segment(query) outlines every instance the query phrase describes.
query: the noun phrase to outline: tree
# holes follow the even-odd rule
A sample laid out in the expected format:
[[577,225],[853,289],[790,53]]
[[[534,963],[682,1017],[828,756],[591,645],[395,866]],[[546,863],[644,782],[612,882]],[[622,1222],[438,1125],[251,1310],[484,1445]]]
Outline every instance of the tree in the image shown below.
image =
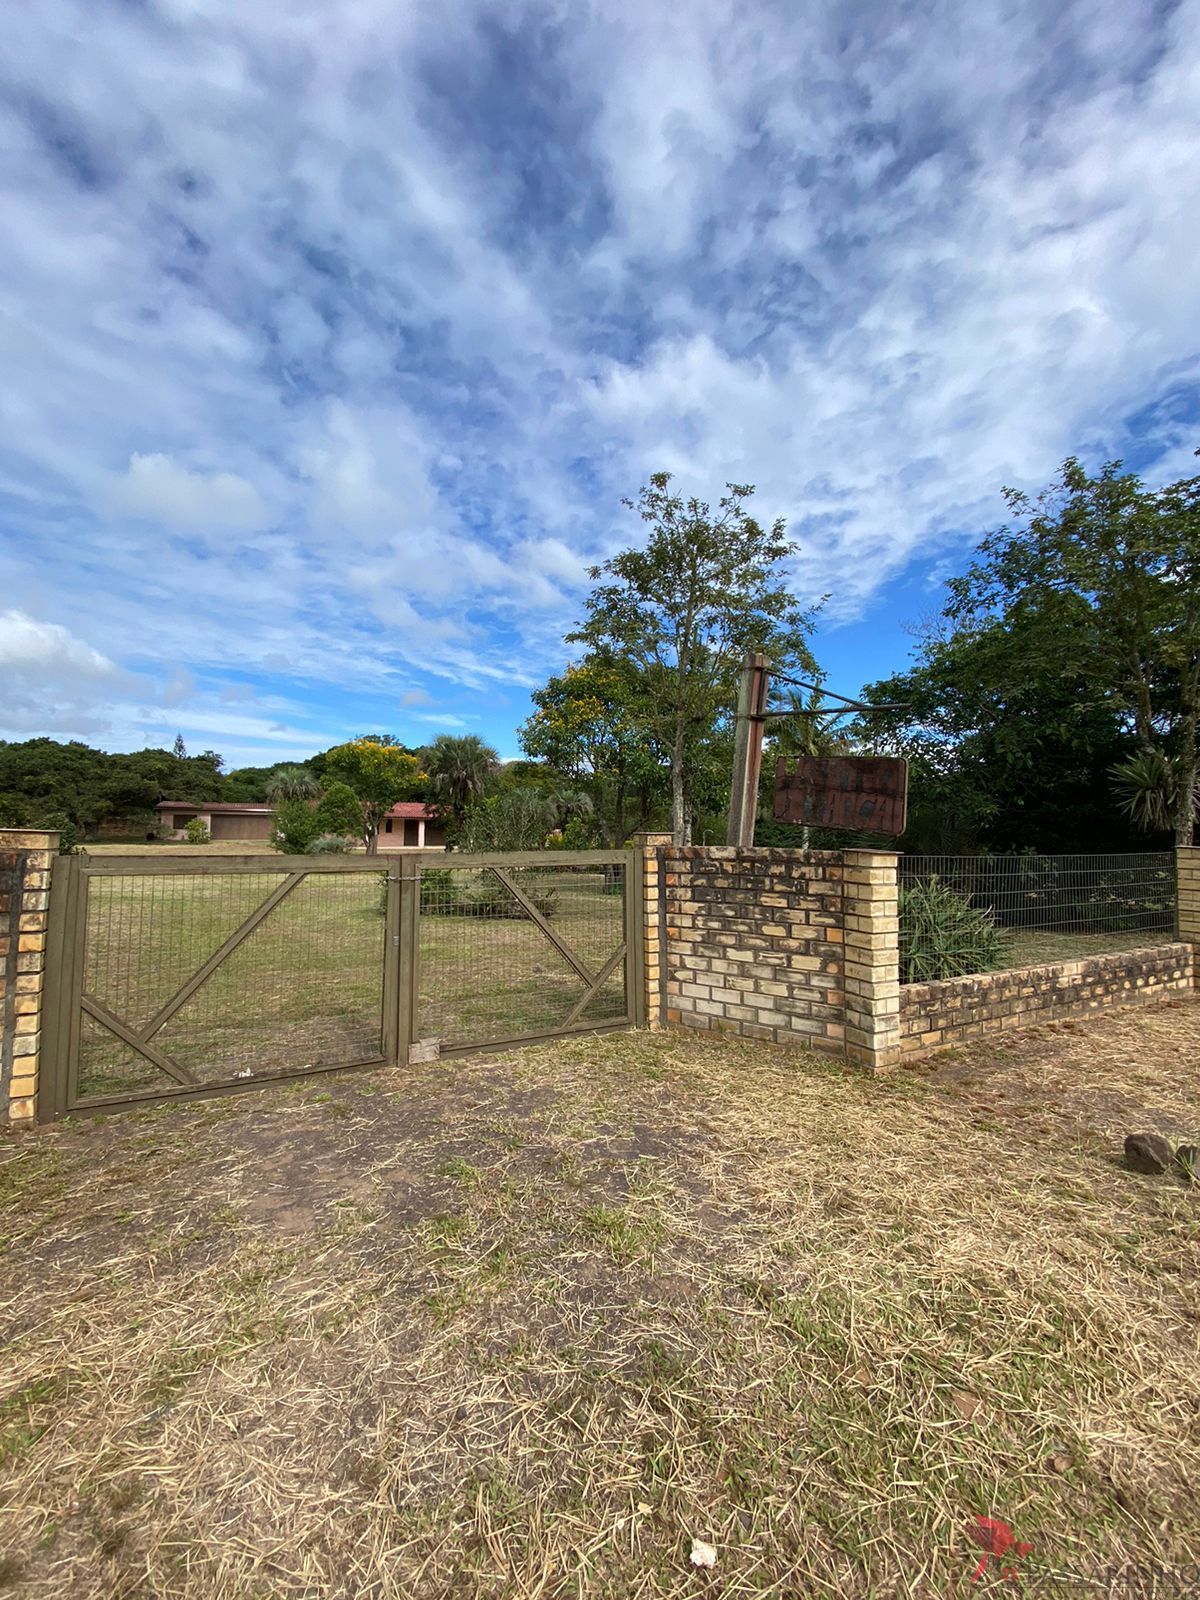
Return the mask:
[[1116,802],[1107,776],[1111,766],[1130,751],[1131,739],[1111,698],[1100,694],[1081,668],[1036,645],[1043,625],[1032,613],[1014,613],[1007,623],[996,619],[954,625],[927,636],[911,669],[863,689],[864,700],[905,704],[907,710],[864,713],[851,730],[861,748],[905,756],[909,762],[909,818],[902,844],[909,853],[962,854],[985,848],[1000,852],[1128,849],[1132,833]]
[[307,800],[296,797],[285,797],[275,807],[272,824],[271,841],[273,848],[282,853],[295,854],[304,854],[323,831],[313,807]]
[[636,698],[628,670],[606,653],[593,652],[533,693],[534,713],[518,733],[525,753],[542,760],[575,783],[589,789],[598,833],[606,847],[619,847],[633,830],[645,827],[663,786],[664,770],[645,731],[638,726],[631,707]]
[[394,741],[386,742],[379,736],[364,736],[324,752],[324,771],[332,778],[349,786],[359,798],[362,808],[361,834],[369,854],[376,854],[378,833],[384,817],[397,802],[413,797],[426,779],[415,756]]
[[308,800],[316,798],[320,793],[320,785],[309,768],[301,764],[277,766],[267,780],[265,786],[266,799],[273,804],[285,800]]
[[187,759],[187,752],[185,743],[181,732],[177,732],[172,749],[172,754],[176,760],[181,761]]
[[1178,845],[1193,839],[1197,788],[1197,724],[1200,713],[1200,478],[1186,479],[1152,492],[1115,460],[1090,477],[1076,458],[1067,458],[1055,483],[1035,499],[1010,488],[1004,495],[1014,522],[986,537],[965,576],[951,581],[948,615],[957,624],[1021,626],[1031,667],[1044,659],[1084,685],[1087,701],[1112,708],[1131,736],[1144,773],[1155,767],[1167,774],[1160,811],[1169,817]]
[[421,754],[421,763],[429,777],[429,793],[447,818],[460,827],[470,802],[483,796],[499,766],[499,757],[497,751],[476,735],[459,736],[442,734]]
[[360,838],[363,834],[363,809],[361,800],[352,788],[344,782],[332,782],[327,787],[316,809],[315,815],[319,832],[346,837]]
[[587,619],[569,638],[630,668],[629,713],[634,724],[665,757],[670,770],[672,827],[676,843],[690,840],[703,741],[733,702],[738,667],[747,648],[765,651],[778,665],[814,666],[807,642],[813,620],[777,576],[778,564],[795,551],[780,519],[765,530],[744,509],[753,486],[729,484],[714,516],[707,503],[670,492],[671,474],[659,471],[628,505],[652,528],[645,547],[626,549],[589,573],[596,585],[586,603]]

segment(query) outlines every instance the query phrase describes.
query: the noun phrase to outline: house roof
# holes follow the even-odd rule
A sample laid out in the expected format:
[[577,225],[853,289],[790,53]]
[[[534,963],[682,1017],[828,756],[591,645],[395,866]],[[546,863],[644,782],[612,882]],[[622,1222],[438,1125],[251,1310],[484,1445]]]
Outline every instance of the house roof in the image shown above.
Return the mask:
[[193,811],[207,813],[251,815],[271,814],[274,809],[271,805],[260,803],[240,803],[198,802],[163,800],[158,803],[155,809],[159,811]]
[[388,814],[394,818],[400,818],[420,820],[429,820],[433,814],[424,802],[397,802]]

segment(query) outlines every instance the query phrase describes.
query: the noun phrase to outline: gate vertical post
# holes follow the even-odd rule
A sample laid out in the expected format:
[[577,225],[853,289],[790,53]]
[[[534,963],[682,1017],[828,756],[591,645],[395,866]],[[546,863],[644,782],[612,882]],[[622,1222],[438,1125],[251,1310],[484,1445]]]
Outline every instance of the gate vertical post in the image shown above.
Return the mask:
[[383,983],[383,1054],[390,1065],[396,1065],[400,1058],[398,1041],[402,983],[401,964],[401,891],[399,877],[399,862],[394,859],[388,862],[385,883],[385,921]]
[[397,1059],[401,1065],[409,1065],[415,1035],[417,986],[419,963],[420,861],[414,856],[403,856],[399,863],[398,903],[399,925],[398,971],[399,997],[397,1043]]
[[622,873],[622,885],[624,920],[624,938],[626,946],[625,978],[627,1015],[634,1028],[646,1027],[646,944],[644,863],[642,849],[633,849],[626,852]]
[[37,1120],[46,1122],[65,1115],[69,1108],[69,1077],[71,1070],[72,1032],[79,999],[78,978],[83,953],[77,937],[77,901],[80,891],[80,860],[78,856],[57,856],[52,863],[45,971],[42,1059],[38,1085]]

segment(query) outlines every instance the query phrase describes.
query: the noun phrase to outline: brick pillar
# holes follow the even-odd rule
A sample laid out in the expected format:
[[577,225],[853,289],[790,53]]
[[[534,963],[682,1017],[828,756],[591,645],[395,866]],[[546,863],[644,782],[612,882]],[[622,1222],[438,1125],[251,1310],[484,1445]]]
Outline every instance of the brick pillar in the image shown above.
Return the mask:
[[845,900],[845,1014],[847,1059],[871,1069],[900,1059],[899,909],[898,904],[898,854],[886,851],[850,850],[843,852],[843,876]]
[[[1178,848],[1176,852],[1178,901],[1177,906],[1177,929],[1179,941],[1190,943],[1200,951],[1200,846]],[[1196,980],[1200,984],[1200,969]]]
[[643,831],[633,834],[633,843],[641,858],[644,956],[644,1002],[646,1027],[656,1032],[663,1024],[663,963],[664,957],[661,895],[663,884],[660,848],[672,842],[672,833]]
[[58,832],[0,829],[0,1121],[29,1124],[35,1116],[51,862],[60,843]]

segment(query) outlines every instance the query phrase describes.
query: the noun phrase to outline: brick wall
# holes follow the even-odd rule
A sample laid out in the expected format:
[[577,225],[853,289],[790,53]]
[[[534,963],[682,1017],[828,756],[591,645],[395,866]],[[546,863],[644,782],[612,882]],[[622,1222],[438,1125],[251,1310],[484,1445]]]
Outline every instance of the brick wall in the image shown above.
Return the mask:
[[1200,946],[1200,847],[1179,848],[1176,853],[1178,902],[1178,938],[1195,946]]
[[58,833],[42,831],[0,830],[0,1120],[15,1123],[31,1122],[35,1116],[51,860],[58,850]]
[[1175,943],[1148,948],[1024,967],[994,973],[902,986],[900,1004],[900,1053],[905,1057],[917,1056],[982,1034],[1062,1017],[1081,1016],[1116,1007],[1154,1002],[1194,987],[1194,952],[1191,944]]
[[896,858],[887,852],[828,852],[665,845],[647,852],[647,917],[648,982],[652,940],[660,988],[647,1007],[668,1025],[734,1033],[779,1044],[807,1044],[871,1066],[879,1064],[899,1039],[897,964]]

